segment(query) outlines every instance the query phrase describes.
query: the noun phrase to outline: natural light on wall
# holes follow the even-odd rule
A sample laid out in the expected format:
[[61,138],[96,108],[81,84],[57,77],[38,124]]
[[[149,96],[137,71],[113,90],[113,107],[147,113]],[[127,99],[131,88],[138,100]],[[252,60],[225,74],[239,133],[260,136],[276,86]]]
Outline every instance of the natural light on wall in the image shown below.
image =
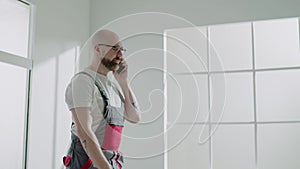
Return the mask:
[[26,137],[26,130],[27,106],[29,71],[32,66],[28,66],[31,61],[28,56],[29,46],[30,7],[30,6],[22,2],[13,0],[1,0],[0,3],[0,73],[1,80],[0,89],[1,116],[0,123],[1,143],[0,148],[1,168],[17,169],[24,168],[25,163]]

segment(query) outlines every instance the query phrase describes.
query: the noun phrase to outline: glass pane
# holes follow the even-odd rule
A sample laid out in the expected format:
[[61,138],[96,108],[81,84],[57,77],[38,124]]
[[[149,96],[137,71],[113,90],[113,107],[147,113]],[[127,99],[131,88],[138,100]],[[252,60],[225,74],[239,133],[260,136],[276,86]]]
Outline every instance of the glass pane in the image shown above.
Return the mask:
[[192,27],[194,28],[189,28],[170,30],[166,31],[166,43],[167,71],[171,73],[196,72],[207,72],[207,35],[206,37],[207,27]]
[[168,139],[168,169],[183,169],[187,168],[192,169],[208,169],[210,165],[209,152],[209,139],[208,141],[209,133],[209,125],[196,125],[192,127],[192,124],[188,124],[186,125],[175,125],[170,128],[167,133]]
[[2,0],[0,3],[0,50],[9,53],[17,55],[24,57],[27,57],[28,45],[29,25],[30,11],[30,7],[27,5],[23,3],[17,1],[7,0]]
[[[254,120],[254,116],[253,89],[253,82],[252,73],[230,73],[226,74],[225,80],[223,74],[211,74],[211,83],[213,86],[211,91],[211,95],[212,99],[217,100],[216,98],[222,97],[224,91],[225,89],[226,97],[224,100],[224,111],[211,111],[212,121],[216,122],[220,121],[225,122],[249,122]],[[222,83],[226,80],[226,84]]]
[[212,137],[212,145],[213,163],[214,169],[251,169],[255,169],[255,153],[254,149],[255,145],[254,140],[254,125],[222,125],[218,126],[213,126],[211,127],[216,128],[215,132]]
[[209,27],[211,44],[210,47],[211,54],[210,52],[210,65],[211,71],[233,70],[248,69],[252,69],[252,54],[251,23],[236,23],[234,24],[229,24],[213,26]]
[[1,168],[18,169],[22,168],[23,151],[24,129],[25,110],[26,88],[26,69],[14,66],[0,62],[0,78],[1,76],[0,93],[1,93],[0,98],[1,107],[0,130],[2,141],[1,139],[0,150]]
[[299,103],[300,97],[300,80],[299,78],[300,74],[300,70],[284,70],[280,71],[262,72],[257,73],[257,115],[258,121],[293,121],[300,120],[300,107]]
[[300,130],[300,124],[293,123],[295,124],[262,124],[258,125],[258,168],[263,169],[300,169],[299,153],[300,155],[300,144],[299,146],[300,138],[299,134]]
[[288,19],[271,20],[263,21],[259,21],[254,23],[254,32],[255,56],[256,68],[268,68],[300,66],[299,39],[299,35],[298,18],[290,18]]
[[200,122],[207,122],[209,116],[208,111],[209,113],[208,92],[208,79],[207,75],[176,75],[172,76],[167,76],[167,97],[168,123],[172,123],[170,124],[181,122],[187,123]]

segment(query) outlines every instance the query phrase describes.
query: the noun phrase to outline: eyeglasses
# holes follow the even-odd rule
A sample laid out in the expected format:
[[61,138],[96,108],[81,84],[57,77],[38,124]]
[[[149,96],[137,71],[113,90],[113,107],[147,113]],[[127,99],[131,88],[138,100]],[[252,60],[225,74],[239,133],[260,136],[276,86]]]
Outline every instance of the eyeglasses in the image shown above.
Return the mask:
[[123,53],[127,52],[126,51],[126,49],[122,47],[118,46],[109,45],[105,44],[97,44],[100,45],[110,47],[116,52],[121,51]]

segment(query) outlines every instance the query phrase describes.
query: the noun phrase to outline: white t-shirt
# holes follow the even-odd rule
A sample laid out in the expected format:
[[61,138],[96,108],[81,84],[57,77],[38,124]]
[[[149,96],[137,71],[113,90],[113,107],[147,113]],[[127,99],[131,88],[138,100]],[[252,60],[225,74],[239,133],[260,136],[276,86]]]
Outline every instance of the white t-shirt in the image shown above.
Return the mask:
[[[103,118],[104,104],[103,99],[93,79],[87,75],[83,74],[79,74],[74,77],[69,84],[66,89],[65,96],[65,100],[67,104],[69,109],[81,107],[89,107],[91,112],[92,122],[92,130],[95,132],[99,125],[106,125],[100,123]],[[115,84],[105,76],[87,68],[83,71],[93,76],[96,80],[102,87],[105,92],[108,96],[110,104],[115,107],[120,107],[122,106],[120,97],[117,91],[118,91],[117,85]],[[76,126],[72,128],[72,133],[77,134],[76,130]]]

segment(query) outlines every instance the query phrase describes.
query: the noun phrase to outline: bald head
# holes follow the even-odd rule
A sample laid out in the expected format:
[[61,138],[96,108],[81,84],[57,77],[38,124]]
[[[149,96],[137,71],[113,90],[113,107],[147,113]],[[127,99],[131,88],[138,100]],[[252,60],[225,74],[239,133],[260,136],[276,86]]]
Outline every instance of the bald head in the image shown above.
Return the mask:
[[101,30],[95,33],[92,39],[92,43],[94,47],[96,45],[99,44],[103,44],[114,45],[119,42],[119,38],[117,34],[109,30],[103,29],[105,30]]

